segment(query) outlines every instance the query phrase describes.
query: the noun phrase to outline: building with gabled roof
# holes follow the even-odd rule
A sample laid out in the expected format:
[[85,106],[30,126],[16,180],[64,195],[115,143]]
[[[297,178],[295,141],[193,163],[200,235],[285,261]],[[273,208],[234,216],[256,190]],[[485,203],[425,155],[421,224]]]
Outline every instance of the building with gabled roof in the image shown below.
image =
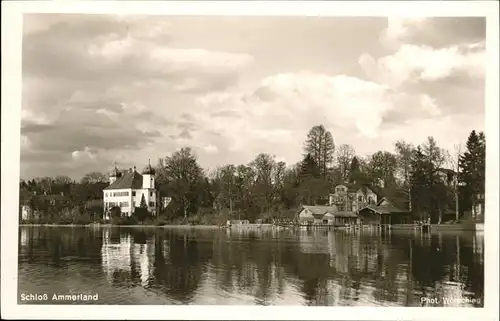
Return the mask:
[[335,225],[354,224],[357,218],[357,214],[353,212],[347,211],[339,211],[336,206],[313,206],[303,205],[300,209],[298,215],[299,222],[302,224],[322,224]]
[[382,197],[376,205],[369,205],[364,207],[359,210],[359,215],[363,224],[400,224],[411,223],[412,214],[409,208],[409,202],[407,201],[406,194],[401,190],[396,190],[389,194],[391,195]]
[[373,187],[367,184],[343,183],[335,186],[334,192],[329,195],[329,206],[335,205],[340,211],[350,211],[357,213],[359,209],[367,205],[371,204],[375,205],[378,200],[378,196]]
[[119,207],[123,216],[131,216],[134,212],[136,207],[140,207],[143,199],[149,212],[155,215],[158,204],[158,192],[155,186],[155,171],[150,164],[143,169],[142,173],[137,172],[135,167],[123,172],[119,171],[115,163],[115,165],[109,176],[110,180],[110,185],[103,189],[104,209],[104,219],[110,219],[110,209],[114,207]]

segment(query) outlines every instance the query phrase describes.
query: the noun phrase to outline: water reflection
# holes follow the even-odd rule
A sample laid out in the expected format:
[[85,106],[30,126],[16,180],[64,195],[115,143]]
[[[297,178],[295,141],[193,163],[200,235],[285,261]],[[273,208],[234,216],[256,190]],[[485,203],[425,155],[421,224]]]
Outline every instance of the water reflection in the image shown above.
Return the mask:
[[131,234],[128,234],[119,236],[119,241],[113,240],[111,230],[107,229],[102,231],[103,234],[101,255],[102,257],[102,267],[108,281],[117,286],[128,286],[131,284],[147,286],[150,278],[151,268],[151,263],[154,259],[154,244],[149,244],[143,243],[140,237],[133,238]]
[[[265,229],[256,230],[148,229],[106,228],[102,229],[21,227],[19,241],[19,287],[23,292],[56,283],[75,291],[92,287],[99,289],[103,304],[218,304],[285,305],[436,306],[483,306],[484,284],[484,238],[482,234],[464,233],[423,234],[411,232],[299,230],[298,231]],[[450,302],[429,303],[421,298],[448,297]],[[54,281],[63,274],[65,281]]]

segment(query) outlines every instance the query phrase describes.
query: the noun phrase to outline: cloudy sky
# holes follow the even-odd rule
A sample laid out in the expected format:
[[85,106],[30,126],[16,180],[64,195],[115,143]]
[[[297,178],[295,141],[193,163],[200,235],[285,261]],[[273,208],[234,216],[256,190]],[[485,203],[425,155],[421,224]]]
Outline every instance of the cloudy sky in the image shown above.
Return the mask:
[[23,16],[23,74],[21,152],[21,177],[68,175],[76,179],[88,171],[107,171],[115,160],[121,167],[144,166],[150,157],[154,161],[184,146],[192,146],[204,168],[230,163],[247,163],[260,152],[270,153],[290,164],[301,159],[303,142],[308,131],[314,125],[322,124],[333,133],[336,145],[350,143],[361,156],[380,150],[392,150],[395,140],[403,139],[418,144],[431,134],[440,145],[451,150],[454,144],[464,141],[471,129],[484,130],[484,93],[485,21],[481,18],[396,19],[360,17],[305,18],[301,17],[188,17],[33,14]]

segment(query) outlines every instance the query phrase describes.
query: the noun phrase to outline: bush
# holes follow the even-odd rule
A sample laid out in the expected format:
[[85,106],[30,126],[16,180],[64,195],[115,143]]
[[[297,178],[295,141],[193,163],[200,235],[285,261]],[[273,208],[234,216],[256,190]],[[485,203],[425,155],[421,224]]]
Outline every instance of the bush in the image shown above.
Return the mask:
[[163,226],[168,224],[168,223],[165,219],[161,218],[160,218],[156,220],[155,225],[159,226]]
[[138,223],[135,217],[131,216],[128,216],[121,218],[118,223],[118,225],[137,225]]
[[120,207],[115,206],[110,209],[110,217],[113,218],[120,218],[121,216],[121,211]]
[[151,219],[152,217],[151,213],[147,210],[147,208],[140,207],[136,207],[133,215],[135,219],[139,222],[144,222]]
[[113,216],[115,217],[111,217],[110,222],[110,224],[115,225],[121,225],[121,221],[122,221],[121,217],[119,217]]

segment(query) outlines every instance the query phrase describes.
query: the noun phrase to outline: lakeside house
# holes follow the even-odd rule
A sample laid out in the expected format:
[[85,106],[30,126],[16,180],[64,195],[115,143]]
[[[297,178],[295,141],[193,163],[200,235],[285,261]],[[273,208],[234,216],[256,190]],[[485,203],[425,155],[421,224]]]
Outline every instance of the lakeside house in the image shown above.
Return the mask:
[[454,170],[445,168],[438,168],[436,171],[437,176],[439,177],[442,182],[443,183],[447,186],[452,186],[454,182],[458,177],[456,176],[458,175]]
[[337,206],[313,206],[303,205],[300,209],[298,215],[298,219],[301,224],[312,225],[336,225],[355,224],[357,220],[357,216],[355,212],[342,211],[338,211]]
[[377,203],[378,196],[377,195],[372,187],[366,184],[346,183],[335,185],[334,192],[329,195],[329,205],[331,206],[335,205],[340,212],[350,212],[357,213],[359,209],[364,207],[368,205],[373,205]]
[[134,212],[136,207],[140,207],[143,201],[146,205],[148,211],[155,215],[158,202],[158,192],[155,186],[155,171],[150,164],[143,169],[142,174],[137,172],[135,166],[124,173],[120,172],[115,165],[109,176],[110,181],[110,185],[103,190],[104,208],[104,219],[110,219],[110,209],[114,207],[119,207],[121,211],[122,216],[131,216]]
[[395,195],[382,197],[382,199],[375,205],[367,205],[359,210],[359,217],[363,225],[398,224],[408,224],[412,223],[412,214],[409,209],[408,202],[404,197],[406,196],[401,192],[399,193],[404,195],[399,197]]

